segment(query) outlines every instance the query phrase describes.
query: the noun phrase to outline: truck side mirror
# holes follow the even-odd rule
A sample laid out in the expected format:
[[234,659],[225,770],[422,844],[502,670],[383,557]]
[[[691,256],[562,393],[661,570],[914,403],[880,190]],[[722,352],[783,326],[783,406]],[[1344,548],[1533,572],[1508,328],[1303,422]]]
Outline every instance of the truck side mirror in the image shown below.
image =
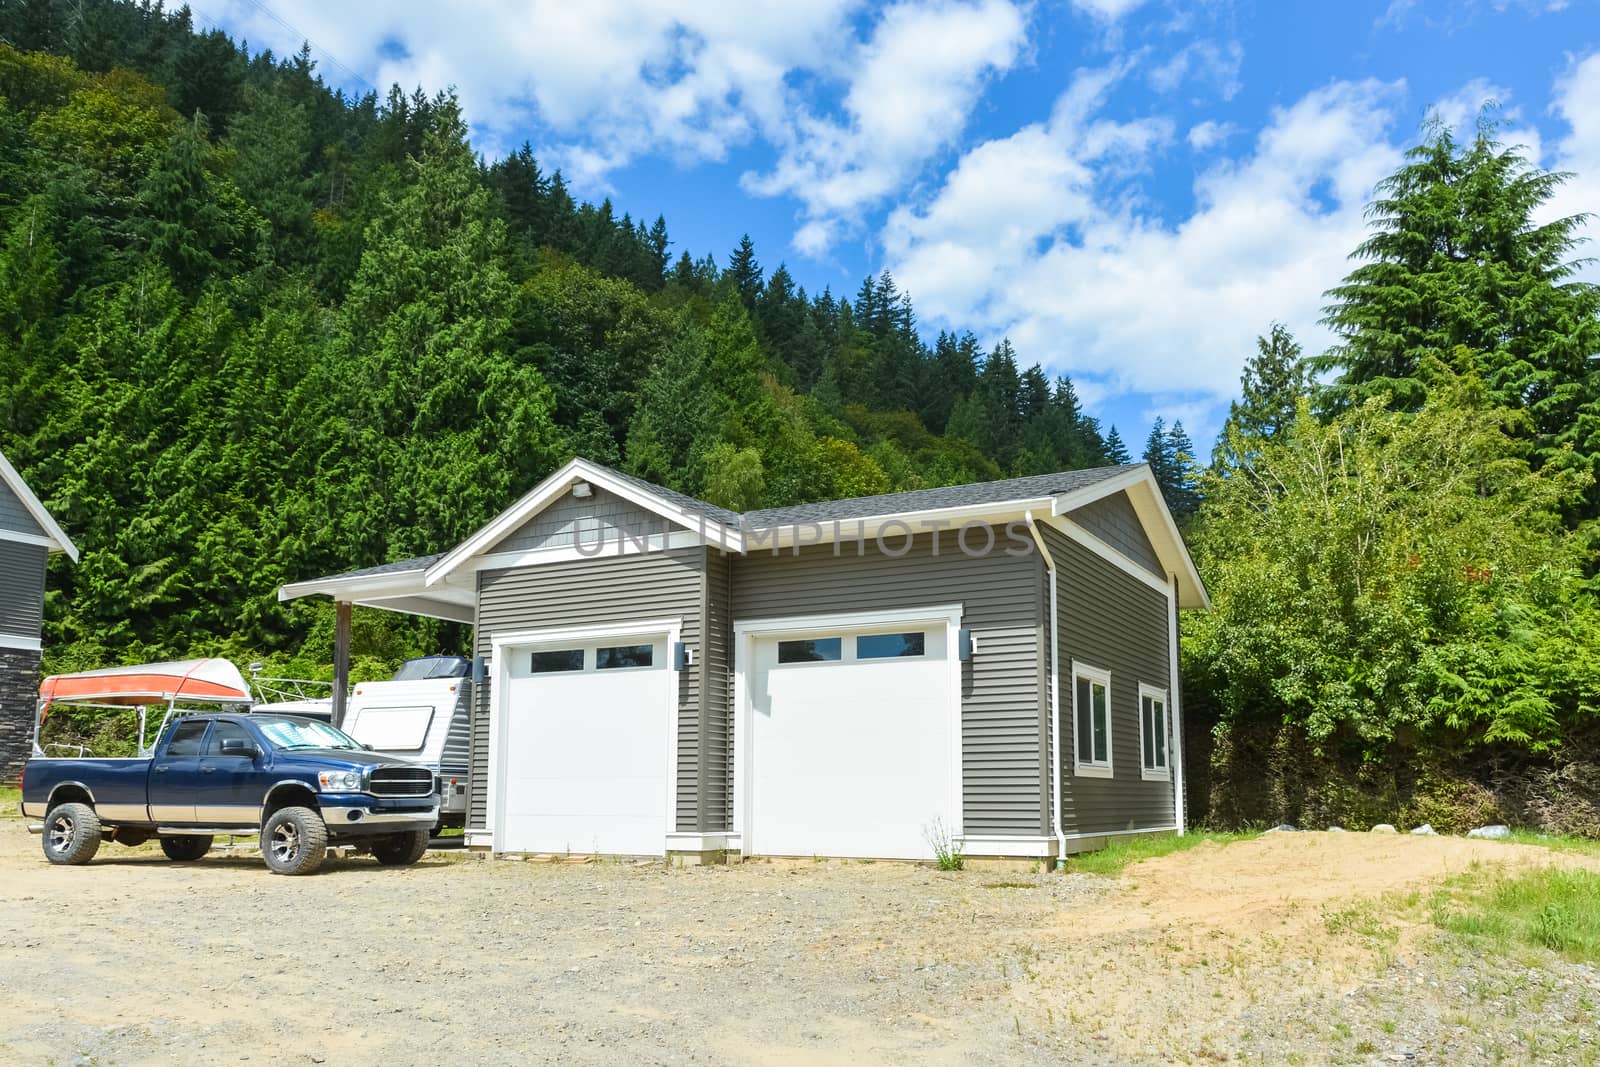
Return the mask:
[[221,743],[221,755],[226,756],[242,757],[253,759],[260,755],[259,747],[247,740],[238,738],[224,738]]

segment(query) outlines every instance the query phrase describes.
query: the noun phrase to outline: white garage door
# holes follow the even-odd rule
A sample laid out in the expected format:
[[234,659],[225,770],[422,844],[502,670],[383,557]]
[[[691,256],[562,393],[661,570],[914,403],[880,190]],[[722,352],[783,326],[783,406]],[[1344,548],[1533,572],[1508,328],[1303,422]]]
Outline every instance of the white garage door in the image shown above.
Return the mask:
[[931,858],[927,830],[937,820],[951,828],[955,769],[953,710],[957,695],[949,668],[946,624],[898,625],[892,632],[836,630],[755,638],[755,669],[751,691],[752,763],[748,850],[764,855]]
[[668,827],[668,743],[674,679],[665,635],[506,648],[502,654],[506,678],[496,849],[517,852],[641,855],[663,855]]

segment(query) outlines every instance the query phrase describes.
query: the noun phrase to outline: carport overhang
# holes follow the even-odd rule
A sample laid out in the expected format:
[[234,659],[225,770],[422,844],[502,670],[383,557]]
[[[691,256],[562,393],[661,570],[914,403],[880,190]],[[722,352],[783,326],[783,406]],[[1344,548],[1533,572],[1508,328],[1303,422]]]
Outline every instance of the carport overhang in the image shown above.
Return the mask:
[[278,591],[278,600],[285,601],[320,595],[327,596],[339,602],[469,624],[474,621],[474,595],[472,589],[444,584],[428,585],[424,582],[425,565],[412,570],[389,571],[378,575],[366,574],[338,575],[283,585]]

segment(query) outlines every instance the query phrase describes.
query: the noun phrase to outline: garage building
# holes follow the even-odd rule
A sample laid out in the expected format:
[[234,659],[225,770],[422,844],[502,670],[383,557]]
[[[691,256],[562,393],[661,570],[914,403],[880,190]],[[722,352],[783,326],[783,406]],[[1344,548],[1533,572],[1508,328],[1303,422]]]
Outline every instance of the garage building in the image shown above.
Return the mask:
[[956,841],[968,855],[1047,859],[1115,835],[1183,829],[1182,729],[1177,677],[1179,609],[1206,607],[1206,594],[1147,465],[1110,467],[736,514],[581,459],[569,463],[451,552],[285,586],[283,599],[308,595],[471,623],[478,656],[467,845],[526,854],[931,858],[937,842]]

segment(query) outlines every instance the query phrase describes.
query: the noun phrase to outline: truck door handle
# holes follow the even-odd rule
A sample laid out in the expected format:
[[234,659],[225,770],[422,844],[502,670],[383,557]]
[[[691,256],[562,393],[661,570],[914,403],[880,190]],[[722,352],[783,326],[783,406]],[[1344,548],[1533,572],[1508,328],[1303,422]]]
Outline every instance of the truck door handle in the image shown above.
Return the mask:
[[170,768],[166,765],[155,766],[154,770],[158,773],[164,773]]
[[211,767],[204,767],[200,769],[200,774],[212,774],[216,768]]

